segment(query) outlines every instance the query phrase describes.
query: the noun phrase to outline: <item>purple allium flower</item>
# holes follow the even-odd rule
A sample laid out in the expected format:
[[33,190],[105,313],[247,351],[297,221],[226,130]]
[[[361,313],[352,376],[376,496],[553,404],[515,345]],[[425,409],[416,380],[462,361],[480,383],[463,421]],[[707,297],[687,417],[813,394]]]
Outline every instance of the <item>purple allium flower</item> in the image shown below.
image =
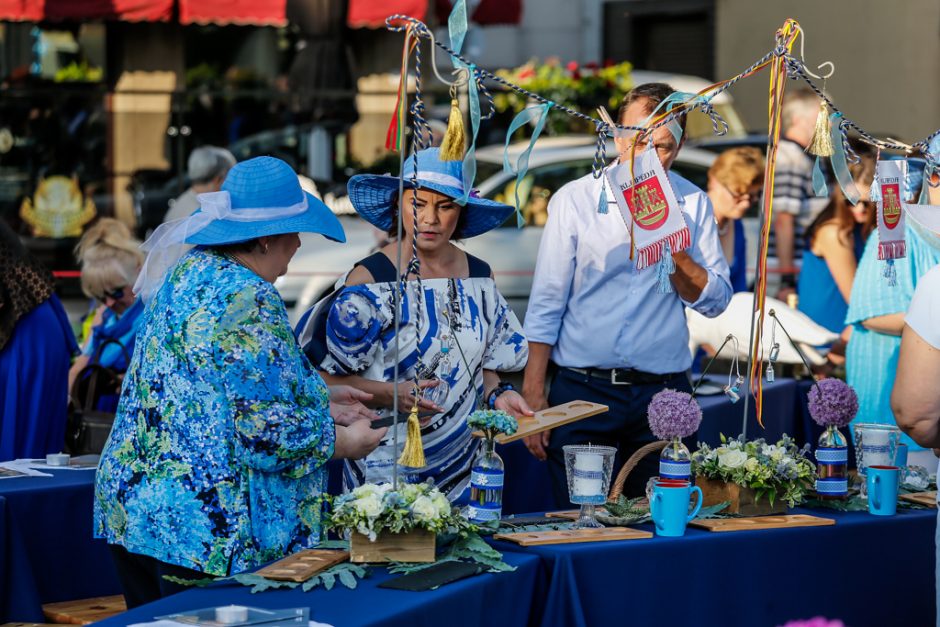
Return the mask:
[[808,406],[810,414],[814,421],[823,426],[833,425],[837,427],[843,427],[849,424],[856,415],[859,407],[858,398],[855,390],[843,381],[835,378],[828,378],[820,381],[809,390],[808,397]]
[[836,620],[830,621],[822,617],[815,617],[812,619],[791,621],[785,624],[783,627],[845,627],[844,623],[840,620]]
[[698,403],[687,393],[669,389],[665,389],[654,395],[648,407],[648,419],[651,430],[656,437],[662,440],[670,440],[676,437],[685,438],[696,432],[702,419],[702,411]]

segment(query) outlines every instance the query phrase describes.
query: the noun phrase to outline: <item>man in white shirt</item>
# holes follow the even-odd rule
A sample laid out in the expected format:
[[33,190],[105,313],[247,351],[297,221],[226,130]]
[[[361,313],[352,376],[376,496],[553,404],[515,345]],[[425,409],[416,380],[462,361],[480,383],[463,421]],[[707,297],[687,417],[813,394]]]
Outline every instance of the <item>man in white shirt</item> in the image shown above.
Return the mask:
[[[691,248],[673,254],[676,270],[671,276],[672,293],[659,293],[656,267],[638,271],[631,259],[628,229],[616,209],[601,214],[597,208],[603,184],[589,174],[562,187],[550,200],[548,221],[543,232],[525,323],[530,352],[524,379],[523,396],[534,410],[578,399],[610,405],[610,412],[525,439],[528,449],[540,460],[548,459],[556,502],[563,507],[568,501],[562,445],[598,443],[618,447],[615,470],[638,448],[655,440],[647,424],[646,409],[651,397],[665,387],[690,391],[687,371],[692,366],[684,308],[688,306],[711,318],[724,311],[732,295],[727,262],[722,252],[712,208],[705,192],[671,171],[668,175],[691,233]],[[621,125],[642,126],[655,108],[675,90],[661,82],[637,86],[626,97],[618,115]],[[682,146],[666,125],[652,132],[652,144],[664,168],[668,171]],[[631,474],[624,492],[628,496],[642,494],[648,478],[657,472],[658,460],[649,455]],[[544,387],[550,359],[558,367],[547,401]],[[633,138],[616,139],[622,160],[628,159]],[[646,150],[648,137],[640,138],[636,150]]]
[[193,214],[200,205],[197,198],[199,194],[219,191],[229,170],[237,163],[233,154],[226,149],[213,146],[202,146],[192,150],[187,163],[187,174],[190,181],[191,187],[178,197],[170,202],[168,211],[164,218],[164,222],[185,218]]

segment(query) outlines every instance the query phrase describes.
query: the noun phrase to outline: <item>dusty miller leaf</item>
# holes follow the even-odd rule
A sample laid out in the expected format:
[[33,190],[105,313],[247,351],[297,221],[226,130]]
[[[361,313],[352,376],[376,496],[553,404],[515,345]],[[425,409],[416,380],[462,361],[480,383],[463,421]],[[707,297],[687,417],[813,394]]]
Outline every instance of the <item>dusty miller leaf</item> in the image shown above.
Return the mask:
[[339,579],[342,584],[346,587],[350,589],[355,589],[357,586],[357,579],[350,570],[341,570],[338,574]]
[[281,588],[296,588],[299,584],[296,582],[271,580],[253,573],[244,573],[233,576],[234,580],[246,586],[251,586],[251,594]]

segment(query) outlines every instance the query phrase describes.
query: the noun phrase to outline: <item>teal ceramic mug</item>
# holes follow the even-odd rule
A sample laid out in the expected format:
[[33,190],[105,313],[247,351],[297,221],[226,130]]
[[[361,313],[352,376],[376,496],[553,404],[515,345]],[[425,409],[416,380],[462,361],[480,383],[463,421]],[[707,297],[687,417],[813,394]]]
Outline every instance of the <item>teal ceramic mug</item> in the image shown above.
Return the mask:
[[867,477],[868,503],[869,512],[874,515],[881,516],[892,516],[896,514],[896,510],[898,495],[899,468],[895,466],[886,466],[876,465],[868,467]]
[[[654,484],[650,507],[651,514],[655,527],[656,535],[660,536],[673,537],[683,536],[687,525],[697,514],[701,508],[703,495],[699,486],[691,486],[687,483],[659,482]],[[697,493],[697,499],[693,510],[689,513],[689,504],[692,493]]]

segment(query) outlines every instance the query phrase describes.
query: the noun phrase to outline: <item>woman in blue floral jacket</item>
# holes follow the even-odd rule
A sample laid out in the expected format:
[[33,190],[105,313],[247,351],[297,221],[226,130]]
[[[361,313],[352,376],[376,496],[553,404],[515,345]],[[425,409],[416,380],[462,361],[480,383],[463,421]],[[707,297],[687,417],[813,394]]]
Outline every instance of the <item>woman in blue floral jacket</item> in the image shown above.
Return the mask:
[[[356,402],[370,397],[347,388],[334,392],[332,411],[330,392],[295,342],[284,305],[271,283],[283,273],[300,244],[298,232],[316,232],[343,242],[342,226],[322,203],[302,191],[292,170],[282,161],[266,157],[245,162],[232,169],[220,193],[201,195],[201,210],[192,217],[162,226],[143,247],[150,252],[135,289],[149,303],[119,401],[114,427],[101,459],[96,478],[95,521],[97,534],[110,543],[129,607],[175,591],[162,575],[230,575],[320,542],[320,497],[327,485],[323,465],[332,457],[362,457],[375,448],[386,430],[372,430],[367,420],[357,420]],[[182,243],[198,245],[179,259]]]

